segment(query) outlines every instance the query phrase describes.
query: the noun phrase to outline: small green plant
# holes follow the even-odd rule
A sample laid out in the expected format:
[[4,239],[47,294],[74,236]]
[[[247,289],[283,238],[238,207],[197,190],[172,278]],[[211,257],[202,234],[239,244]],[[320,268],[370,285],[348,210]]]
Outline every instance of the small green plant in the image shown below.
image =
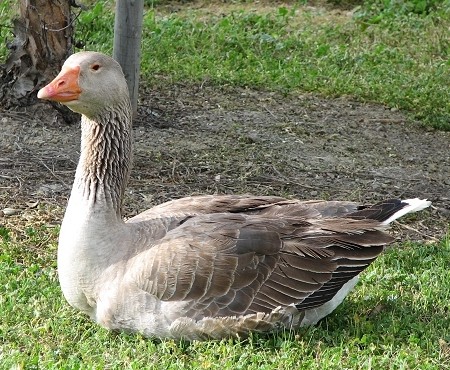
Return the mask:
[[407,16],[413,14],[424,16],[436,11],[443,12],[448,12],[450,8],[450,2],[447,0],[441,1],[443,0],[366,0],[356,14],[357,17],[363,19],[367,22],[378,23],[383,18],[397,18],[400,16]]
[[0,62],[6,59],[8,50],[6,46],[7,41],[12,41],[13,37],[12,28],[13,30],[12,20],[15,8],[8,3],[8,1],[0,1]]
[[114,4],[106,0],[101,0],[89,5],[87,10],[80,12],[75,25],[75,40],[77,45],[83,49],[101,51],[111,54],[114,35]]
[[8,229],[3,227],[0,227],[0,237],[3,241],[8,242],[10,239],[10,233]]

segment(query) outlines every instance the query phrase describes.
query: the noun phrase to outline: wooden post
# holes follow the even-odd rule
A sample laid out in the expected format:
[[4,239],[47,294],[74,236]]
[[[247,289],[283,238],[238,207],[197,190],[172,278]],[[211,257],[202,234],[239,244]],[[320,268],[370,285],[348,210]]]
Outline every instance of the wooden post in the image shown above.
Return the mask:
[[122,68],[128,84],[133,111],[134,117],[137,112],[137,103],[139,82],[140,64],[140,54],[143,14],[144,0],[116,0],[116,10],[115,17],[114,38],[113,57],[118,61]]

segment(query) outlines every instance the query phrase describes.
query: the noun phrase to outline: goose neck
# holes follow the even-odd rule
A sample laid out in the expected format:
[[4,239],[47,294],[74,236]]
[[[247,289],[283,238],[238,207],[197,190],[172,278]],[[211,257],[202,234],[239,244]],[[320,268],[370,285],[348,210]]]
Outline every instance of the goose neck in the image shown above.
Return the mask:
[[87,203],[88,209],[101,210],[114,213],[117,217],[121,218],[121,205],[131,166],[131,151],[132,147],[131,126],[131,111],[128,103],[122,106],[118,106],[99,115],[94,119],[82,115],[81,126],[82,130],[81,141],[81,152],[71,196],[76,198],[76,202]]

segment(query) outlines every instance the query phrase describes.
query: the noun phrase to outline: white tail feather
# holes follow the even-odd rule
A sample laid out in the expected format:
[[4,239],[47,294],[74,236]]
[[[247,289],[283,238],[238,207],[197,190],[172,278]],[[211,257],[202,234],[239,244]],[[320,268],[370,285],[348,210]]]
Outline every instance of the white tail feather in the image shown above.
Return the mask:
[[430,206],[432,201],[428,201],[425,199],[413,198],[415,199],[410,199],[402,200],[402,203],[407,203],[408,205],[403,208],[384,221],[382,223],[386,225],[399,218],[407,214],[412,212],[416,212],[424,209]]

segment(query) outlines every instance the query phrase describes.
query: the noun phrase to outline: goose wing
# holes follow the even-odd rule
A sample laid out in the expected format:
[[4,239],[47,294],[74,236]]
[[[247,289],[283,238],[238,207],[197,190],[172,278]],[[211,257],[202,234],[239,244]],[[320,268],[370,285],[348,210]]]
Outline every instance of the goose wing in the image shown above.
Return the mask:
[[152,247],[131,259],[127,268],[129,278],[141,289],[164,301],[186,301],[184,314],[196,318],[235,315],[257,312],[271,312],[275,307],[295,304],[300,309],[318,305],[329,300],[342,285],[365,268],[382,250],[384,245],[392,241],[391,237],[378,230],[380,223],[372,220],[358,220],[342,218],[309,220],[297,217],[276,217],[247,214],[227,214],[217,213],[186,218],[181,224],[171,230]]
[[169,201],[153,207],[139,214],[128,220],[129,223],[133,223],[151,220],[163,217],[175,217],[180,218],[190,215],[194,215],[216,213],[223,213],[228,212],[237,213],[262,210],[267,207],[280,202],[287,201],[285,198],[274,196],[264,196],[258,197],[254,196],[222,195],[203,195],[199,196],[191,196]]
[[181,218],[188,215],[195,215],[217,213],[238,213],[259,214],[267,216],[285,216],[305,218],[324,217],[340,217],[365,207],[354,202],[338,201],[326,201],[320,200],[310,201],[290,200],[276,196],[221,195],[204,195],[200,196],[192,196],[174,200],[158,205],[139,214],[128,220],[129,223],[135,223],[165,217],[174,217]]

